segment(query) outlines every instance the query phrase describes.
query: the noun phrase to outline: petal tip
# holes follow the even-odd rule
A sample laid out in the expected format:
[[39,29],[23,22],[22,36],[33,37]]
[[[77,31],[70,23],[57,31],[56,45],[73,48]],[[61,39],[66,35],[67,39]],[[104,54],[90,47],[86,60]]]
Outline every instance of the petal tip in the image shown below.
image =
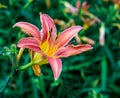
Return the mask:
[[53,58],[49,58],[48,56],[48,60],[52,69],[54,77],[54,78],[56,81],[59,77],[61,73],[62,69],[62,61],[60,59],[56,58],[57,59]]
[[55,81],[59,80],[57,79],[59,78],[54,78]]
[[76,27],[80,30],[83,28],[80,26],[74,26]]
[[84,45],[86,46],[86,49],[91,50],[94,48],[89,44]]
[[16,23],[12,26],[13,28],[18,26],[18,28],[20,24],[21,26],[21,23],[26,23],[24,22],[18,22]]
[[39,15],[42,16],[42,12],[40,12]]
[[17,26],[17,23],[16,23],[11,27],[14,28]]

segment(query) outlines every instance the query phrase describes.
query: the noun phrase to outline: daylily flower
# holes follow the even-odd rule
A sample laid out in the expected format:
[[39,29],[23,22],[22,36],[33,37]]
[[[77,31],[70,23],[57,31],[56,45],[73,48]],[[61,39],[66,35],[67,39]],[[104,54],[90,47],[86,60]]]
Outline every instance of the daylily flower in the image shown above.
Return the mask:
[[65,21],[57,19],[54,19],[54,23],[59,26],[60,26],[60,29],[64,29],[67,28],[67,23]]
[[81,6],[81,9],[84,14],[88,12],[87,11],[90,6],[91,5],[88,5],[86,1],[81,4],[80,1],[76,1],[76,8],[79,9],[80,9]]
[[92,39],[85,36],[84,35],[81,39],[85,42],[89,44],[94,45],[95,43],[96,42]]
[[2,4],[1,2],[0,5],[0,9],[5,8],[9,8],[7,6]]
[[112,1],[114,4],[115,9],[119,10],[120,8],[120,0],[112,0]]
[[34,55],[33,59],[36,63],[37,64],[41,63],[40,66],[43,62],[44,65],[44,60],[47,60],[49,62],[54,74],[54,78],[57,79],[59,76],[61,72],[62,68],[62,62],[60,58],[62,57],[66,57],[78,54],[88,50],[92,49],[91,45],[87,44],[81,45],[76,45],[76,46],[72,44],[68,45],[68,44],[70,41],[82,28],[81,26],[74,26],[65,30],[61,33],[58,35],[57,36],[56,29],[56,28],[53,21],[48,15],[44,14],[40,14],[40,19],[42,24],[42,28],[41,31],[35,26],[29,23],[25,22],[19,22],[14,25],[14,27],[19,27],[27,34],[32,36],[34,37],[21,38],[19,42],[18,43],[18,47],[27,48],[35,52],[35,57]]
[[97,22],[96,18],[92,19],[88,18],[81,17],[83,18],[81,18],[84,23],[83,26],[84,30],[88,29],[89,27],[93,25]]
[[54,23],[59,26],[60,26],[60,29],[63,30],[71,26],[74,26],[75,25],[75,21],[72,19],[71,18],[68,22],[62,21],[64,20],[54,19]]
[[81,7],[81,9],[82,14],[85,14],[89,12],[87,11],[90,6],[86,3],[88,2],[83,2],[81,5],[80,1],[77,0],[75,4],[75,7],[68,2],[64,1],[62,2],[66,8],[65,11],[65,12],[72,13],[76,15],[77,15]]
[[77,15],[77,14],[79,10],[75,7],[71,5],[71,4],[66,1],[63,2],[63,3],[65,7],[66,7],[65,12],[72,13],[76,15]]

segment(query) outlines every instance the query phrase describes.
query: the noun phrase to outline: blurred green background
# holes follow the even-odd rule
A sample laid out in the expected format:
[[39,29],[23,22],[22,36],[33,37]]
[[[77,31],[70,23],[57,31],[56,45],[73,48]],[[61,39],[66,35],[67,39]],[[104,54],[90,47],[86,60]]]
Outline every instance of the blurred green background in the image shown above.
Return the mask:
[[[14,77],[10,80],[5,90],[4,95],[5,98],[120,98],[120,0],[0,0],[0,89],[2,90],[11,71],[12,65],[9,58],[10,51],[4,51],[4,47],[10,48],[12,44],[17,44],[19,39],[26,35],[19,30],[21,29],[15,28],[13,30],[12,26],[17,22],[22,21],[31,23],[35,25],[41,29],[41,24],[39,18],[40,18],[39,14],[40,12],[45,13],[52,17],[57,27],[57,31],[60,32],[69,27],[75,25],[81,25],[83,28],[83,30],[79,32],[78,38],[82,41],[79,43],[87,43],[92,44],[93,48],[92,50],[78,55],[62,59],[63,65],[63,69],[61,74],[58,80],[54,81],[53,73],[49,65],[45,65],[41,67],[42,73],[41,77],[36,77],[33,72],[31,68],[21,72],[15,73]],[[19,65],[23,65],[29,62],[30,60],[27,49],[19,63]],[[102,33],[106,37],[102,36],[106,43],[102,44],[100,42],[100,37]],[[75,44],[79,42],[75,38],[70,42]],[[101,34],[101,29],[103,31]],[[19,50],[17,47],[17,52]],[[84,3],[87,2],[87,4]]]

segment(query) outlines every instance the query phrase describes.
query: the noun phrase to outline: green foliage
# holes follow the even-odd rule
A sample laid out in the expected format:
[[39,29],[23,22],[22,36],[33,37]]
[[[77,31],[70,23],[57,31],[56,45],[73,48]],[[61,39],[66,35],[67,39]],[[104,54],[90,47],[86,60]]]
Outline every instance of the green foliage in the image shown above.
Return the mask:
[[[66,12],[66,8],[64,4],[65,1],[70,3],[71,5],[75,7],[75,2],[78,0],[0,0],[0,91],[1,92],[11,71],[18,66],[17,58],[17,54],[19,49],[13,44],[16,44],[16,46],[19,39],[25,36],[18,28],[13,29],[12,27],[16,22],[23,21],[31,23],[35,25],[41,29],[41,24],[39,18],[39,12],[46,13],[54,19],[62,20],[64,23],[64,27],[68,27],[72,26],[71,19],[73,20],[75,25],[79,25],[84,26],[84,21],[82,20],[83,16],[85,18],[94,19],[96,16],[100,21],[95,23],[87,28],[82,30],[79,34],[80,40],[84,36],[92,39],[96,42],[93,46],[93,50],[74,56],[67,58],[62,58],[63,64],[63,69],[61,75],[57,81],[54,81],[53,74],[49,65],[45,65],[41,67],[42,75],[39,77],[34,76],[34,74],[31,68],[21,72],[15,73],[15,75],[8,84],[4,92],[5,98],[120,98],[120,9],[111,1],[113,0],[108,0],[108,2],[104,2],[105,0],[81,0],[81,4],[82,2],[87,1],[90,6],[87,11],[91,13],[90,15],[83,15],[82,8],[80,7],[77,15],[73,13]],[[102,47],[99,43],[99,38],[100,34],[99,30],[103,22],[105,29],[105,43]],[[28,52],[26,49],[21,59],[19,65],[20,66],[29,62],[29,57]],[[58,33],[64,30],[62,26],[56,23]],[[77,43],[74,38],[70,43]],[[84,40],[82,40],[82,43],[88,43]],[[0,98],[3,98],[1,93]],[[9,48],[3,48],[5,47],[11,47]]]

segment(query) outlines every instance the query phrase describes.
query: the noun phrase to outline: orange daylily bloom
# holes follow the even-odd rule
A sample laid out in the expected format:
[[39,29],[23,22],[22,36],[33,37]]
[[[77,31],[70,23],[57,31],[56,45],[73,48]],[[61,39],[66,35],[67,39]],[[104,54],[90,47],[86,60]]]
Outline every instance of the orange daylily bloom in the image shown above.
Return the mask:
[[42,25],[42,29],[40,30],[35,26],[29,23],[25,22],[19,22],[14,25],[15,28],[16,26],[22,28],[22,32],[23,31],[27,34],[33,36],[31,37],[23,38],[22,37],[18,43],[18,47],[27,48],[35,52],[35,56],[33,57],[33,61],[35,61],[39,66],[39,63],[43,64],[45,64],[41,62],[47,61],[49,62],[51,67],[53,71],[54,77],[56,79],[58,78],[61,72],[62,68],[62,62],[60,58],[62,57],[66,57],[78,54],[88,50],[92,49],[91,45],[87,44],[80,45],[76,45],[76,46],[72,44],[73,45],[68,45],[69,41],[75,36],[77,35],[77,33],[83,28],[80,26],[74,26],[65,30],[61,33],[60,32],[59,37],[56,32],[56,26],[54,24],[53,20],[48,15],[44,14],[40,14],[40,18]]

